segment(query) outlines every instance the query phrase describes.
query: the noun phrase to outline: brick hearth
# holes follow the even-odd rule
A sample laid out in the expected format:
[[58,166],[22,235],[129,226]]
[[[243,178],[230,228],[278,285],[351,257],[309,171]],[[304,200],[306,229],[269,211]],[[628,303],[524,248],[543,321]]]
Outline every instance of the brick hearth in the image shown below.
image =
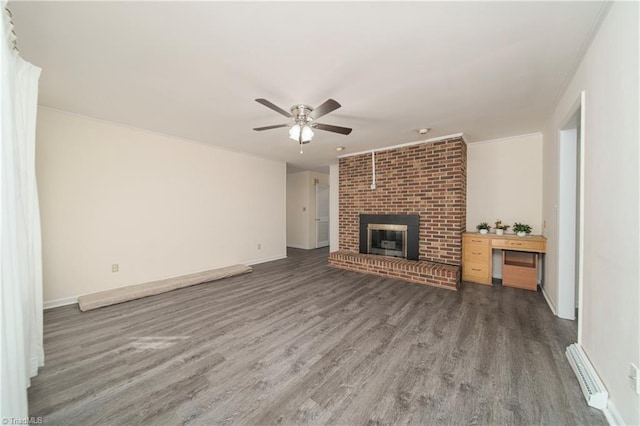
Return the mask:
[[330,264],[339,268],[385,276],[401,279],[407,281],[441,287],[454,290],[458,287],[453,283],[457,283],[459,278],[459,267],[423,261],[415,261],[383,256],[355,253],[344,251],[338,251],[330,254]]
[[[372,175],[372,159],[370,153],[340,158],[339,165],[339,251],[329,254],[329,264],[336,267],[396,277],[414,282],[455,289],[459,286],[462,251],[461,235],[466,228],[466,145],[461,136],[443,140],[376,152],[376,189],[371,191]],[[419,261],[411,261],[359,253],[359,216],[361,214],[416,214],[420,216],[420,226]]]

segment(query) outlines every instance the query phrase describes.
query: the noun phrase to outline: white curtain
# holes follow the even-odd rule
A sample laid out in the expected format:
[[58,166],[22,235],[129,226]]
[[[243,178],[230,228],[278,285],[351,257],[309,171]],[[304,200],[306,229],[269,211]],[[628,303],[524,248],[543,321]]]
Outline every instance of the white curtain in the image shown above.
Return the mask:
[[1,398],[0,419],[28,417],[27,392],[31,378],[37,374],[38,368],[44,364],[41,239],[40,221],[35,169],[35,133],[37,106],[38,82],[41,70],[21,58],[13,47],[12,25],[8,16],[5,12],[6,2],[2,1],[3,10],[0,67],[1,71],[0,94],[2,101],[0,105],[0,133],[2,138],[0,149],[0,359]]

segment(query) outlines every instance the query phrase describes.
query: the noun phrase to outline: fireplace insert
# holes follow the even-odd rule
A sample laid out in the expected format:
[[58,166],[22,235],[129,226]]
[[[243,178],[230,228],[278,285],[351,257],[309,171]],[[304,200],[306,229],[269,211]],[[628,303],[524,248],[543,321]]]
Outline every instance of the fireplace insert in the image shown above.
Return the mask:
[[359,253],[372,254],[404,258],[410,260],[419,260],[419,215],[379,215],[361,214],[360,218]]

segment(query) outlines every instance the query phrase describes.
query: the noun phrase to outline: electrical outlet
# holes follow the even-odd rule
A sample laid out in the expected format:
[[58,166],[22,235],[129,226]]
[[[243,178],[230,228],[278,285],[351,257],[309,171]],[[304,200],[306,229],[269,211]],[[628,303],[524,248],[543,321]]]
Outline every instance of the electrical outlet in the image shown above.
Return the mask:
[[371,184],[370,188],[373,190],[377,189],[376,188],[376,184]]
[[261,248],[261,243],[258,243],[257,245],[257,249],[260,250]]
[[630,370],[629,379],[631,383],[630,384],[632,388],[636,394],[640,395],[640,376],[638,367],[631,363],[630,366]]
[[112,264],[112,272],[114,273],[119,271],[119,265],[117,264]]

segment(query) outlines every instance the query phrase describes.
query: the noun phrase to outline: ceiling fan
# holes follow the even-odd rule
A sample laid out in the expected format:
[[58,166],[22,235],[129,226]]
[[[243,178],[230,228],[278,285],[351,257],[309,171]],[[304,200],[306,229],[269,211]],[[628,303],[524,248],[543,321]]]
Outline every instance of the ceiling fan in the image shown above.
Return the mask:
[[302,145],[311,142],[314,134],[312,129],[316,129],[333,132],[345,135],[349,135],[353,129],[344,127],[313,122],[314,120],[327,114],[341,107],[340,103],[330,98],[315,109],[307,105],[294,105],[289,112],[262,98],[257,98],[255,101],[287,117],[293,119],[293,123],[282,124],[253,128],[257,131],[261,131],[285,127],[290,127],[289,132],[289,137],[300,143],[302,154]]

